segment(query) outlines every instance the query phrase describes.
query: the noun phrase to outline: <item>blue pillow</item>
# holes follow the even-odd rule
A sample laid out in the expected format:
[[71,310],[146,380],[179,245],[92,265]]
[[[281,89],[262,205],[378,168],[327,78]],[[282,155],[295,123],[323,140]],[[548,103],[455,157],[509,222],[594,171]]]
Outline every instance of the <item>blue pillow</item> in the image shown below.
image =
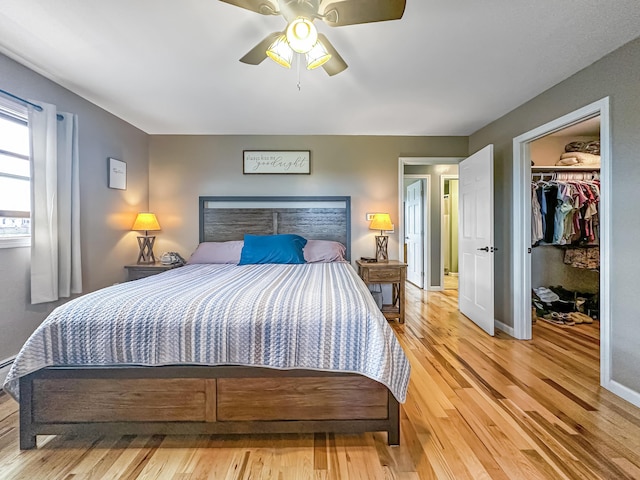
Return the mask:
[[306,238],[293,234],[267,235],[263,236],[244,234],[244,244],[241,253],[241,257],[238,265],[257,264],[273,263],[276,264],[302,264],[306,263],[304,258],[303,249],[307,242]]

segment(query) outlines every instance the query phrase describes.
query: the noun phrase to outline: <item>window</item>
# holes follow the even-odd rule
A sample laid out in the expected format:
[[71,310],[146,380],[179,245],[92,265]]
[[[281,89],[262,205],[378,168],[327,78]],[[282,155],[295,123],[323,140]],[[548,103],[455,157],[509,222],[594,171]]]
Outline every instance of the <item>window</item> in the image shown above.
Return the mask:
[[31,227],[30,222],[31,200],[30,190],[31,172],[29,133],[26,108],[18,104],[2,99],[0,103],[0,247],[26,246],[30,244]]

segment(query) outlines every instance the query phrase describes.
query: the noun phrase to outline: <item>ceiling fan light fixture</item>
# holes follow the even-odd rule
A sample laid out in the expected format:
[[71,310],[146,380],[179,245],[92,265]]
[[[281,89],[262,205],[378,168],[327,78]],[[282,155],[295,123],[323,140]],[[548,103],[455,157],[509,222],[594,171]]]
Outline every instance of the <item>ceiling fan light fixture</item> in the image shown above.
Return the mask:
[[294,51],[290,48],[286,35],[282,34],[276,39],[266,51],[266,55],[278,64],[286,68],[291,68],[291,65],[293,58]]
[[307,69],[312,70],[321,66],[331,59],[332,55],[328,53],[327,50],[320,40],[313,47],[310,51],[305,54],[307,62]]
[[316,28],[309,19],[302,17],[298,17],[288,25],[286,32],[286,38],[292,50],[298,53],[307,53],[316,45],[318,38],[318,33]]

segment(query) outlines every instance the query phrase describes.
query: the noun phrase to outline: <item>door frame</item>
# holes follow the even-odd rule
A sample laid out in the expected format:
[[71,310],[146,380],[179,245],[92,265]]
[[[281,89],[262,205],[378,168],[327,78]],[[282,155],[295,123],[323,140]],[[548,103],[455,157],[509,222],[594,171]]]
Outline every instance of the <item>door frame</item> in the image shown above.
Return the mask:
[[609,96],[599,100],[523,134],[513,139],[513,179],[512,244],[513,304],[514,335],[516,339],[530,340],[531,335],[531,256],[528,250],[531,246],[531,202],[530,187],[531,171],[529,145],[532,141],[572,125],[596,116],[600,116],[601,165],[600,175],[601,190],[599,218],[600,230],[600,385],[624,398],[626,392],[616,388],[617,383],[611,381],[611,350],[610,346],[611,330],[610,282],[611,234],[611,201],[612,185],[611,178],[612,164],[611,141],[610,103]]
[[[404,172],[405,165],[444,165],[459,164],[465,157],[399,157],[398,166],[398,210],[399,254],[398,258],[403,259],[404,253]],[[425,250],[423,262],[426,262],[424,272],[426,279],[423,289],[426,290],[438,291],[443,290],[444,285],[436,286],[431,285],[430,267],[431,267],[430,257],[431,245],[431,233],[429,229],[429,234],[424,236]],[[430,215],[430,201],[427,208],[425,208],[425,213]],[[431,191],[431,184],[424,189]],[[429,224],[425,222],[425,227]]]
[[423,290],[427,290],[429,286],[430,272],[430,262],[428,257],[429,245],[427,238],[427,227],[430,221],[430,204],[431,178],[431,174],[408,174],[403,175],[402,194],[402,212],[400,225],[401,225],[400,247],[401,253],[399,258],[403,260],[404,250],[404,241],[405,237],[404,230],[404,217],[405,213],[404,202],[404,190],[407,183],[406,180],[423,180],[421,230],[422,228],[422,262]]
[[439,198],[440,198],[441,237],[440,240],[441,244],[440,253],[440,263],[441,267],[440,278],[440,284],[443,290],[445,289],[444,280],[444,248],[442,248],[444,237],[444,188],[446,180],[455,180],[460,179],[458,175],[443,174],[445,175],[441,175]]

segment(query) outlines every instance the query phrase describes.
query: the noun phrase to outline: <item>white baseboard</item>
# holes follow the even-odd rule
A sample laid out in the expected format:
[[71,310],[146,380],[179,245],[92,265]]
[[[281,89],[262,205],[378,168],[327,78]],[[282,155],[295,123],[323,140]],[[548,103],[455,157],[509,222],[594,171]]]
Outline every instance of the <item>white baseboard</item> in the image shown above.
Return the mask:
[[0,365],[2,365],[2,367],[0,367],[0,388],[2,388],[2,386],[14,361],[16,357],[17,356],[13,356],[8,358],[1,361],[0,360]]
[[444,287],[442,286],[428,286],[427,289],[427,291],[444,291]]
[[615,381],[610,380],[607,385],[603,387],[620,397],[634,405],[640,408],[640,392],[637,392]]
[[503,323],[495,319],[494,320],[494,326],[498,329],[504,332],[513,337],[514,337],[514,328]]

